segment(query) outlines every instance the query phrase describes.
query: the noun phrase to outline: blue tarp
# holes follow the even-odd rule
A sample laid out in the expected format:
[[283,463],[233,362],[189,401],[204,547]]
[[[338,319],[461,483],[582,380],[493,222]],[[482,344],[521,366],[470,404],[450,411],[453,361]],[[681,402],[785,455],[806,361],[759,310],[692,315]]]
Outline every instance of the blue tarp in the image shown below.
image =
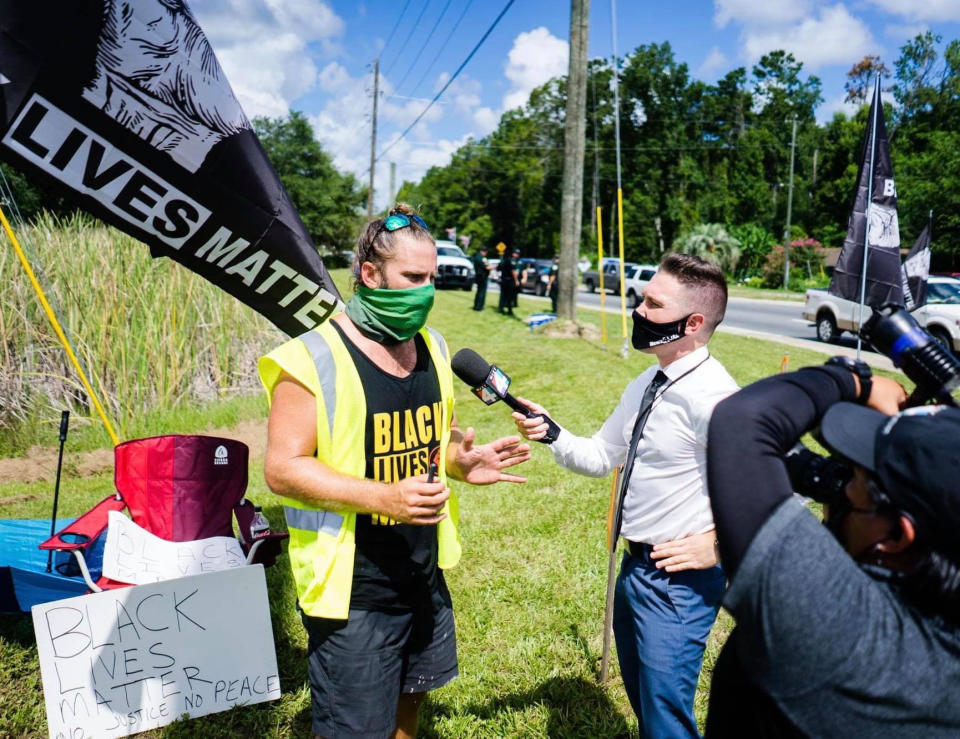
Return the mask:
[[[29,611],[33,605],[86,593],[88,589],[76,565],[73,554],[54,552],[54,566],[51,572],[46,572],[48,554],[37,547],[50,536],[50,519],[0,519],[0,612]],[[103,542],[107,538],[102,536],[87,550],[86,559],[92,577],[95,581],[100,576]],[[58,530],[71,523],[74,519],[58,519]],[[67,575],[61,574],[65,567],[76,573]]]

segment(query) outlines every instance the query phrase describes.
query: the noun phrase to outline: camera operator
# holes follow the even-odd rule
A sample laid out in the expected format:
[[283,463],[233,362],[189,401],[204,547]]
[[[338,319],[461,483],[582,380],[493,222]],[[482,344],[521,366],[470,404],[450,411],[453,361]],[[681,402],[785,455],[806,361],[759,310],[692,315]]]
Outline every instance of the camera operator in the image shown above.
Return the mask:
[[[903,388],[893,380],[872,377],[865,363],[835,357],[825,365],[764,379],[719,403],[712,418],[708,438],[708,482],[723,564],[731,583],[723,603],[738,621],[714,668],[706,736],[960,737],[960,409],[927,406],[896,413],[906,400]],[[853,465],[853,477],[839,479],[824,511],[827,526],[822,526],[795,495],[785,456],[802,435],[818,425],[825,444]],[[825,484],[819,473],[812,482]]]

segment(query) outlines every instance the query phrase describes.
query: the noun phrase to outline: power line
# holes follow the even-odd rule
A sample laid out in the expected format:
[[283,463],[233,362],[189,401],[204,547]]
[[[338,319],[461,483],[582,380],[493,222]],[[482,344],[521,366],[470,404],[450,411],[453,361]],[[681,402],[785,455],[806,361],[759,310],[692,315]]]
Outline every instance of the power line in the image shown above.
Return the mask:
[[406,0],[406,1],[396,22],[388,37],[387,41],[381,50],[380,55],[382,57],[388,47],[406,12],[410,4],[411,0]]
[[447,0],[432,28],[430,29],[424,42],[414,59],[401,79],[394,87],[395,90],[399,90],[411,72],[415,67],[420,58],[430,41],[439,24],[442,20],[450,6],[452,0]]
[[426,0],[426,1],[417,18],[414,22],[406,38],[403,43],[401,48],[393,62],[383,75],[386,77],[398,61],[414,32],[418,27],[423,16],[427,8],[430,4],[431,0]]
[[473,0],[468,0],[465,5],[460,15],[433,59],[427,67],[417,82],[411,90],[411,94],[415,93],[429,73],[433,69],[449,42],[452,38],[464,17],[472,4]]
[[486,40],[502,18],[513,4],[516,0],[509,0],[499,14],[472,50],[443,87],[425,108],[407,128],[403,133],[384,149],[376,159],[378,160],[384,156],[394,145],[404,138],[423,117],[455,80]]
[[[630,147],[621,147],[621,151],[731,151],[746,149],[782,150],[784,147],[778,144],[767,144],[754,143],[750,144],[693,144],[672,146],[658,145],[649,145]],[[564,146],[536,145],[503,145],[479,143],[467,143],[459,146],[457,150],[466,149],[484,149],[546,151],[564,151]],[[441,144],[434,142],[419,142],[415,145],[422,148],[436,147],[443,148]],[[606,146],[597,146],[597,151],[614,151],[616,147]]]

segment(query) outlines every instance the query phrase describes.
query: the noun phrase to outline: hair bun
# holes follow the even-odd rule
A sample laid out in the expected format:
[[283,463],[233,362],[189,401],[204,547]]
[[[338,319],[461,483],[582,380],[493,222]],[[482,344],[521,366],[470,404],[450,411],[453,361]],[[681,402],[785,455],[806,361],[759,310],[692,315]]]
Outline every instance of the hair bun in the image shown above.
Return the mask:
[[402,202],[397,202],[394,207],[390,210],[389,215],[402,215],[411,216],[417,214],[416,210],[409,204]]

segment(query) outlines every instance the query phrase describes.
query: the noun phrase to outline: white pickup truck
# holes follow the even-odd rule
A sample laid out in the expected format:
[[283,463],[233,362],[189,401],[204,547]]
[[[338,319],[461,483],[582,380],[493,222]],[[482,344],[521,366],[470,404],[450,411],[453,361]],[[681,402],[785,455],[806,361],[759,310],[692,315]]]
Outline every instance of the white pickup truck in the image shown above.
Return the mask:
[[[922,327],[942,344],[952,351],[960,351],[960,280],[954,278],[931,276],[928,281],[928,292],[926,304],[911,313]],[[806,292],[803,317],[815,323],[817,338],[825,342],[836,342],[843,331],[856,332],[859,328],[859,303],[831,295],[824,289],[811,289]],[[873,312],[866,306],[862,317],[866,321]]]
[[633,308],[638,307],[643,295],[644,289],[658,269],[658,265],[643,264],[627,266],[624,271],[624,285],[628,305]]

